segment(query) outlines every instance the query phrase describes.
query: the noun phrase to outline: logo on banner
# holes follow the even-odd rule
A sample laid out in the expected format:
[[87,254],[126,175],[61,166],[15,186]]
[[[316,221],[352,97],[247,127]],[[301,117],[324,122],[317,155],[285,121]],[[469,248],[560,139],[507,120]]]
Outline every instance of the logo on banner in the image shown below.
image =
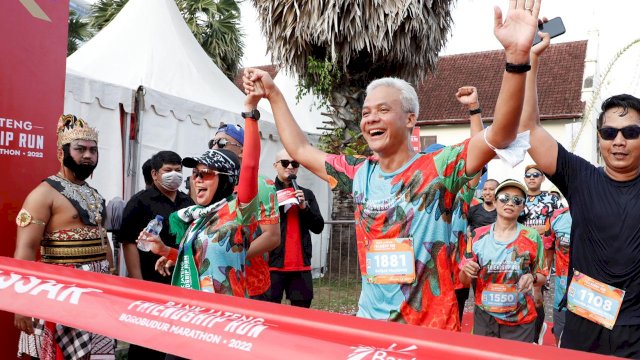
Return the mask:
[[67,285],[58,283],[52,280],[43,280],[33,276],[24,276],[13,273],[6,275],[0,270],[0,290],[5,290],[10,289],[19,294],[27,294],[35,296],[45,296],[49,299],[63,302],[66,301],[77,306],[82,295],[89,292],[102,292],[101,290],[90,288],[83,288],[72,285]]
[[347,360],[417,360],[413,352],[418,346],[412,345],[402,349],[396,349],[397,344],[394,343],[387,348],[379,348],[361,345],[357,347],[351,347],[355,350],[348,356]]
[[43,20],[51,22],[51,20],[43,10],[36,2],[35,0],[19,0],[22,4],[29,12],[33,17]]
[[33,125],[31,121],[17,120],[0,117],[0,155],[9,156],[16,156],[38,158],[44,158],[44,134],[33,133],[38,131],[42,132],[44,128],[40,126]]
[[420,138],[420,127],[416,126],[415,126],[412,131],[411,137],[410,138],[410,142],[412,147],[414,151],[419,152],[420,152],[420,145],[421,147]]

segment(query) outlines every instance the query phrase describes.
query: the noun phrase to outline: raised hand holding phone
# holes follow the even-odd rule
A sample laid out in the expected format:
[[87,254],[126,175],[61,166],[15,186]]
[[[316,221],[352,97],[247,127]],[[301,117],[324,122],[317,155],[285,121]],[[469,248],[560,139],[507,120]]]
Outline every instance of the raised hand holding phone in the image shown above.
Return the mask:
[[[556,17],[547,21],[544,21],[539,24],[538,27],[539,32],[549,33],[550,38],[553,38],[563,34],[566,32],[562,19],[560,17]],[[537,32],[534,37],[533,45],[538,44],[542,40]]]

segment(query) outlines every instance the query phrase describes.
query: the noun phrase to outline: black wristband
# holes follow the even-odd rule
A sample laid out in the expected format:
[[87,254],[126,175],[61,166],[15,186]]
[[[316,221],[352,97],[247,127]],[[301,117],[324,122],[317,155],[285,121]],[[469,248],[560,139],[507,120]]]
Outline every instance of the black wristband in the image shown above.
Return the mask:
[[508,61],[505,65],[505,71],[509,72],[510,73],[524,73],[530,71],[531,67],[531,65],[527,63],[528,64],[516,64],[508,63]]
[[482,110],[479,106],[478,108],[471,110],[469,110],[469,115],[473,116],[474,115],[479,114],[483,111]]

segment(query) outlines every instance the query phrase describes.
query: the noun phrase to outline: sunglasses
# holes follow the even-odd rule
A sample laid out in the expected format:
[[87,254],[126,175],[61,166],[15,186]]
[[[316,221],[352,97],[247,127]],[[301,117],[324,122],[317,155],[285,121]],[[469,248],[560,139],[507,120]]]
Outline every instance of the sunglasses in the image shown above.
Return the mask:
[[498,200],[504,204],[506,204],[510,201],[511,201],[513,205],[518,206],[524,203],[524,198],[517,196],[513,195],[512,197],[511,195],[504,193],[502,193],[497,196],[497,200]]
[[222,149],[226,147],[228,145],[230,145],[242,148],[242,145],[230,142],[230,141],[224,138],[218,138],[216,139],[211,139],[208,144],[209,148],[209,149],[213,149],[217,144],[218,149]]
[[220,174],[232,176],[233,174],[210,169],[205,169],[199,170],[195,169],[192,171],[192,175],[193,180],[195,180],[199,177],[203,180],[209,180],[216,176]]
[[614,140],[617,136],[618,132],[621,132],[624,138],[628,140],[637,139],[640,137],[640,126],[636,125],[630,125],[622,128],[604,127],[597,130],[603,140],[609,141]]
[[536,179],[542,176],[542,174],[538,172],[533,172],[535,173],[527,173],[523,176],[528,179],[531,178],[536,178]]
[[300,163],[294,160],[295,161],[285,160],[279,160],[278,162],[280,163],[283,168],[287,168],[290,164],[295,170],[295,168],[299,168],[300,164]]

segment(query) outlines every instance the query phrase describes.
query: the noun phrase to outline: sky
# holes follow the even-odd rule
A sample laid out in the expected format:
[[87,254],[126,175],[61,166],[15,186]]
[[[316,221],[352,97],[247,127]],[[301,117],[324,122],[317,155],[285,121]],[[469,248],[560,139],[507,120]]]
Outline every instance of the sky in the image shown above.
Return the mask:
[[[589,39],[589,30],[598,29],[601,59],[606,62],[623,46],[640,37],[640,28],[637,24],[640,11],[640,0],[545,0],[542,4],[541,15],[549,18],[562,17],[566,29],[566,33],[554,39],[551,43]],[[456,0],[452,14],[454,23],[446,46],[439,55],[446,55],[499,49],[502,48],[493,35],[493,6],[497,5],[505,11],[509,0]],[[246,34],[245,42],[246,46],[242,66],[263,65],[272,63],[266,52],[266,41],[262,35],[255,11],[250,1],[244,1],[241,5],[243,28]],[[638,29],[630,32],[629,29]]]

